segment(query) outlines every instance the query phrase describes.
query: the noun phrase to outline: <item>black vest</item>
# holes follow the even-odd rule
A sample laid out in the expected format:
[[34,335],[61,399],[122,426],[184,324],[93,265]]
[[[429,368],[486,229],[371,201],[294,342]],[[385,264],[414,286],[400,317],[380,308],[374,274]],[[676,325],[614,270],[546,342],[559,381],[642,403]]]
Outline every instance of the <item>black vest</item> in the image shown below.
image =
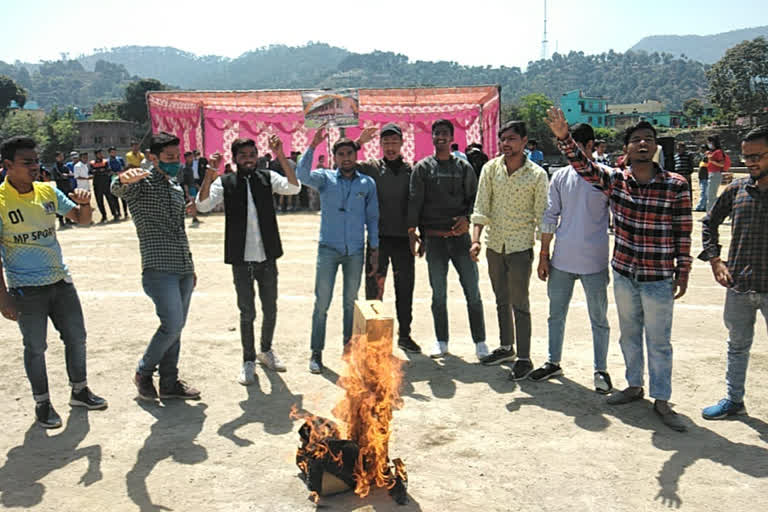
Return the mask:
[[270,170],[254,170],[249,179],[239,173],[224,174],[220,177],[224,191],[225,219],[225,264],[239,264],[244,262],[244,255],[247,225],[247,195],[250,183],[250,192],[257,210],[259,227],[267,259],[278,259],[283,253],[273,202],[272,188],[270,178]]

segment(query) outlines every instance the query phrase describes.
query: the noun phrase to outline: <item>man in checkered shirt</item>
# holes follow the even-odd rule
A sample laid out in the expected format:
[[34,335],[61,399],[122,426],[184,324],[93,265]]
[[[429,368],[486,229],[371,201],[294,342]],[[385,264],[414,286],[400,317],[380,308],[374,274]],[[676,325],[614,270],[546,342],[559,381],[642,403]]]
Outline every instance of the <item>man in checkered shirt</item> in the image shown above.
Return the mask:
[[[724,310],[724,321],[729,332],[726,376],[727,396],[715,405],[706,408],[701,412],[704,418],[710,420],[722,419],[729,416],[746,414],[743,398],[745,393],[745,382],[750,350],[752,344],[757,310],[768,320],[768,217],[768,124],[754,129],[747,134],[741,143],[742,159],[747,166],[750,177],[733,181],[718,198],[703,221],[703,250],[698,259],[710,262],[714,276],[718,283],[727,288]],[[721,248],[718,230],[722,222],[731,215],[733,220],[731,228],[732,234],[727,262],[720,258]]]
[[193,289],[197,281],[184,225],[186,200],[184,191],[177,181],[180,168],[179,157],[179,139],[172,134],[161,132],[152,136],[149,157],[153,166],[148,170],[132,168],[113,178],[111,190],[114,195],[127,201],[135,224],[139,240],[142,265],[142,282],[145,293],[153,300],[160,323],[137,367],[134,381],[141,399],[152,401],[157,400],[158,394],[153,383],[153,375],[157,367],[159,373],[159,399],[197,399],[201,393],[178,378],[178,364],[181,332],[185,323]]
[[687,181],[680,175],[664,170],[651,160],[657,149],[655,128],[644,120],[626,130],[624,140],[629,164],[626,169],[607,169],[589,161],[570,136],[569,127],[562,110],[552,107],[548,112],[547,122],[558,141],[558,146],[574,168],[585,180],[604,191],[609,197],[614,218],[615,242],[613,260],[614,291],[621,332],[620,342],[626,366],[627,389],[609,396],[608,403],[612,405],[625,404],[642,398],[644,370],[643,333],[646,339],[651,397],[655,399],[654,410],[666,425],[677,431],[686,431],[686,425],[670,407],[672,359],[671,332],[674,301],[685,294],[692,260],[690,253],[692,222],[690,194]]

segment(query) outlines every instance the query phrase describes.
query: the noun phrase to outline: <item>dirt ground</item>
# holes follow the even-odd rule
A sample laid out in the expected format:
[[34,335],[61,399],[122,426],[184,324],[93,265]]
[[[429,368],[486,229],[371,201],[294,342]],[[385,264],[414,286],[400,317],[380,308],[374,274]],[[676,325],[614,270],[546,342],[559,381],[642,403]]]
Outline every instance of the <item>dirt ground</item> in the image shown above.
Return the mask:
[[[280,260],[280,298],[275,348],[288,365],[287,373],[277,374],[258,369],[258,384],[245,388],[236,382],[241,357],[237,311],[230,270],[223,262],[223,216],[207,216],[199,228],[188,230],[199,280],[182,340],[181,376],[203,391],[200,402],[171,402],[162,406],[137,403],[131,379],[137,362],[157,324],[153,306],[141,289],[138,245],[132,221],[58,232],[82,302],[88,330],[89,383],[111,403],[107,411],[70,410],[62,344],[50,327],[48,365],[52,399],[64,421],[64,428],[48,432],[34,425],[33,402],[23,368],[21,339],[16,324],[0,321],[0,410],[4,411],[0,439],[0,502],[4,506],[56,511],[94,510],[273,511],[313,510],[294,462],[299,423],[288,419],[292,404],[317,414],[329,415],[341,392],[334,382],[341,371],[340,280],[329,315],[325,375],[310,375],[307,368],[319,215],[304,213],[279,217],[286,255]],[[403,409],[395,414],[391,453],[404,459],[410,478],[410,505],[400,508],[382,491],[362,501],[352,493],[322,500],[328,510],[409,511],[509,510],[640,511],[674,508],[682,510],[760,510],[768,492],[768,405],[760,399],[760,384],[768,380],[768,348],[763,320],[759,319],[747,383],[749,418],[706,423],[699,411],[724,396],[726,332],[721,319],[725,290],[714,282],[707,263],[696,261],[687,295],[676,304],[673,331],[674,356],[673,401],[689,423],[688,433],[671,432],[652,414],[650,401],[609,408],[593,390],[591,334],[583,294],[577,284],[567,327],[563,378],[543,383],[508,381],[506,367],[484,367],[476,363],[463,298],[455,272],[449,271],[452,356],[439,363],[419,354],[407,362]],[[433,340],[426,262],[417,261],[413,337],[427,349]],[[547,348],[547,301],[545,284],[534,278],[531,284],[534,365],[545,363]],[[616,312],[611,293],[610,320],[612,328],[609,368],[617,388],[625,386]],[[493,297],[484,261],[480,270],[489,345],[494,348],[499,340]],[[700,224],[695,223],[693,254],[701,251]],[[385,301],[392,306],[392,284],[388,280]]]

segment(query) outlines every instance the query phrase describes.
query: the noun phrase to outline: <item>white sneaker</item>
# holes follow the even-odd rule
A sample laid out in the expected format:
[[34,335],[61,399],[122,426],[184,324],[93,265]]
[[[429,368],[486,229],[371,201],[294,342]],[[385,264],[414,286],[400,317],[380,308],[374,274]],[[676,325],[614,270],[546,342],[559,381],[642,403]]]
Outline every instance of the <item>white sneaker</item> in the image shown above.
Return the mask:
[[255,362],[251,361],[247,361],[243,363],[243,365],[240,374],[238,378],[238,383],[246,386],[255,383]]
[[261,352],[257,355],[257,359],[259,363],[273,371],[280,372],[285,372],[286,368],[285,364],[280,360],[272,350],[265,352]]
[[434,346],[430,354],[430,358],[439,358],[444,356],[448,354],[448,342],[440,341],[436,341]]
[[489,350],[485,342],[480,342],[475,344],[477,358],[482,361],[485,358],[489,355]]

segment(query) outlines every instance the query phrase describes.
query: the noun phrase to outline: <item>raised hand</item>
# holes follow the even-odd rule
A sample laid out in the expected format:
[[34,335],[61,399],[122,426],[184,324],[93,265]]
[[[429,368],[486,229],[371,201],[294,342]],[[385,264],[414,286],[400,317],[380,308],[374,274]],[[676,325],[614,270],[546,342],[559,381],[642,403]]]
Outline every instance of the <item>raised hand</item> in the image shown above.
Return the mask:
[[219,152],[215,152],[209,156],[208,163],[209,167],[212,167],[218,170],[218,169],[223,158],[223,157]]
[[274,153],[276,157],[283,154],[283,143],[279,136],[273,134],[269,138],[268,144],[270,150]]
[[83,189],[77,188],[68,194],[68,195],[74,202],[80,205],[90,205],[91,197],[91,192]]
[[360,134],[357,140],[358,144],[362,146],[362,145],[367,143],[374,139],[378,130],[375,126],[372,127],[364,128]]
[[563,140],[567,138],[569,134],[569,128],[567,120],[565,118],[563,111],[559,108],[552,106],[547,111],[547,117],[544,121],[549,127],[552,132],[558,139]]
[[150,171],[138,168],[134,168],[123,172],[119,175],[120,183],[123,184],[131,184],[136,183],[146,178],[151,175]]
[[328,136],[327,132],[325,128],[326,124],[324,122],[316,131],[313,137],[313,139],[311,144],[312,148],[316,147]]

